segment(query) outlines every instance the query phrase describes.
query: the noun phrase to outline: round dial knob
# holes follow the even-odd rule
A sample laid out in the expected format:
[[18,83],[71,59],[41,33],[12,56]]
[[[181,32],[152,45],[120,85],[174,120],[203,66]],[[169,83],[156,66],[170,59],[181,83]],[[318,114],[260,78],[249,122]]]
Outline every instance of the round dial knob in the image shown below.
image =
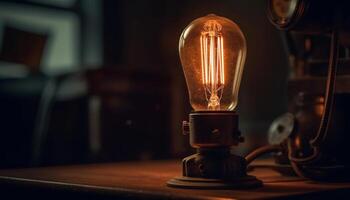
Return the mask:
[[268,16],[270,20],[274,25],[280,29],[285,29],[295,23],[299,17],[299,13],[301,12],[302,8],[300,5],[302,4],[303,0],[269,0],[268,3]]

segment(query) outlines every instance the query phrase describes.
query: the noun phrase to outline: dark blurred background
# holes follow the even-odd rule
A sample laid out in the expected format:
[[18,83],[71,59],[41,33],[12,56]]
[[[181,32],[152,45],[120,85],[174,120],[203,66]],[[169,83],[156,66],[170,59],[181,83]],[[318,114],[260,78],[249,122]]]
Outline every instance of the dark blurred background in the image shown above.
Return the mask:
[[272,120],[286,110],[286,84],[288,59],[281,35],[268,21],[266,15],[266,2],[253,0],[103,0],[0,0],[0,164],[1,168],[132,160],[169,159],[188,155],[191,150],[187,136],[181,135],[181,125],[191,111],[186,87],[178,54],[178,39],[185,26],[198,17],[213,13],[232,19],[240,26],[246,37],[248,52],[239,99],[240,128],[246,139],[245,143],[233,149],[243,155],[253,148],[266,143],[266,132]]

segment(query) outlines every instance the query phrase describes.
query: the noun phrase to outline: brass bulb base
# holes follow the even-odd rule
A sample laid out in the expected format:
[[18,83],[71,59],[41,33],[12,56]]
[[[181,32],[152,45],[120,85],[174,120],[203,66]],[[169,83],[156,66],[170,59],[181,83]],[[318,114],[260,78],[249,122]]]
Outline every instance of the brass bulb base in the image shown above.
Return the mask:
[[238,145],[243,140],[238,129],[238,116],[235,112],[221,111],[213,111],[211,112],[195,112],[190,114],[190,119],[189,123],[185,123],[184,132],[189,132],[191,146],[197,149],[197,153],[183,159],[182,163],[183,169],[182,177],[176,177],[167,182],[168,186],[172,187],[206,189],[212,189],[253,188],[262,186],[262,182],[254,177],[246,174],[246,162],[244,158],[240,156],[231,154],[229,149],[233,145]]

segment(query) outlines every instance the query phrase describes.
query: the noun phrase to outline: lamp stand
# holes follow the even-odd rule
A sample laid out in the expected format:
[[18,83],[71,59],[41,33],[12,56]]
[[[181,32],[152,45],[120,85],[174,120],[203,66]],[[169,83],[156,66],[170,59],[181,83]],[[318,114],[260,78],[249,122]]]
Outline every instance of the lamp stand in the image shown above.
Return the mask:
[[230,147],[244,141],[243,140],[238,129],[238,116],[235,112],[227,111],[206,111],[204,112],[194,112],[190,114],[189,122],[184,122],[183,127],[183,132],[190,135],[190,142],[191,146],[197,149],[197,153],[183,159],[182,163],[183,169],[182,177],[176,177],[168,181],[167,185],[171,187],[207,189],[221,189],[244,188],[253,188],[262,186],[262,182],[253,176],[246,175],[246,162],[244,158],[230,153]]

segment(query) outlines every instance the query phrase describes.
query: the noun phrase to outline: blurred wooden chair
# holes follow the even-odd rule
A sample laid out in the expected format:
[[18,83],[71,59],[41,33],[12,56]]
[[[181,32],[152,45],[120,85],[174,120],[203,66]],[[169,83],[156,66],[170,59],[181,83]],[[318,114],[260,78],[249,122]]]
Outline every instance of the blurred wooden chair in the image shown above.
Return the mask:
[[46,128],[42,125],[47,124],[47,118],[55,91],[55,82],[54,80],[39,73],[41,64],[48,38],[48,34],[40,34],[15,28],[8,25],[4,25],[2,44],[0,54],[0,60],[10,64],[1,65],[0,69],[5,71],[10,67],[16,67],[10,63],[18,64],[32,75],[23,77],[15,78],[11,76],[5,76],[0,79],[0,95],[2,131],[1,137],[3,141],[1,144],[0,152],[2,159],[0,166],[4,167],[17,166],[27,166],[36,161],[36,151],[41,151],[40,143],[46,135]]

